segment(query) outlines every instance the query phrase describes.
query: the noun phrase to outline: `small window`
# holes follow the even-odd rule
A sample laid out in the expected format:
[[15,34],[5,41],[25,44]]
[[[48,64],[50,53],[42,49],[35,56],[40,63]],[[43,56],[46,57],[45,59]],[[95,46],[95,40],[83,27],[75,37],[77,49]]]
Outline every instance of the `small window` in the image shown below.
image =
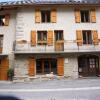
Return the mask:
[[83,44],[92,44],[92,35],[91,31],[82,31],[83,37]]
[[5,24],[5,15],[0,15],[0,26],[4,26]]
[[55,33],[55,39],[56,41],[63,40],[63,31],[61,30],[59,31],[54,31]]
[[3,46],[3,35],[0,35],[0,48],[4,47]]
[[90,22],[90,15],[88,10],[82,10],[80,11],[81,15],[81,22]]
[[46,10],[48,11],[43,10],[42,12],[41,10],[41,21],[44,23],[50,22],[50,11]]
[[37,31],[37,34],[38,38],[37,36],[38,45],[46,45],[47,43],[47,31]]

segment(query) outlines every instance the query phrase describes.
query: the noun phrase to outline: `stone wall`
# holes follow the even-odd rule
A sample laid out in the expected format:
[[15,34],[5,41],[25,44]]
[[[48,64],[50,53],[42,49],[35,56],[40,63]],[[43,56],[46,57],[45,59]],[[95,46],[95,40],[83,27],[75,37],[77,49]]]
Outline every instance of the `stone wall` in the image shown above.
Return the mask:
[[71,56],[72,57],[65,58],[64,69],[64,75],[67,77],[74,78],[78,78],[78,64],[77,57]]
[[19,57],[15,59],[15,67],[14,65],[15,72],[15,76],[27,76],[28,74],[28,59],[23,57]]

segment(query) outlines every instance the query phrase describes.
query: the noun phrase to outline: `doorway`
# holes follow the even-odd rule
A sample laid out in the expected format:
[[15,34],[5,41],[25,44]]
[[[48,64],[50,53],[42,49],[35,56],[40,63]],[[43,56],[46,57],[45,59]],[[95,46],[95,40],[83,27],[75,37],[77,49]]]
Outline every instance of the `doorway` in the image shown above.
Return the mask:
[[82,55],[84,56],[80,56],[78,59],[79,71],[79,75],[84,76],[97,76],[99,73],[99,58],[97,56],[91,55]]

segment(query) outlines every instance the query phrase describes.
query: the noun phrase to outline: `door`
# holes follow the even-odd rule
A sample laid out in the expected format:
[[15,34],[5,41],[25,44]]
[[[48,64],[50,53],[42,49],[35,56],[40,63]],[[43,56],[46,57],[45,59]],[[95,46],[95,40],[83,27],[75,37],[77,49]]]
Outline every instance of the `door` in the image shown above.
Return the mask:
[[0,80],[7,80],[8,79],[7,76],[7,72],[9,68],[9,60],[6,58],[2,59],[0,61]]
[[86,56],[82,56],[78,58],[79,70],[79,75],[86,76],[97,76],[99,73],[99,58],[97,56],[85,55]]
[[94,58],[90,58],[89,61],[89,76],[95,76],[96,74],[96,59]]

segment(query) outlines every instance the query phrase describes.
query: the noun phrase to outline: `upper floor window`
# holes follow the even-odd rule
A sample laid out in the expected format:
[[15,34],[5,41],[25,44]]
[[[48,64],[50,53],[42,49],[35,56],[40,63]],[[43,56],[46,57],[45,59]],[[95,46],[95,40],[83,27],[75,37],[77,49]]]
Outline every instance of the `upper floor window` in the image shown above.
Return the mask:
[[4,15],[0,15],[0,26],[4,26],[5,24],[5,16]]
[[55,35],[55,39],[56,41],[63,40],[63,31],[61,30],[56,30],[58,31],[54,31]]
[[37,9],[35,11],[35,22],[38,23],[56,23],[57,19],[57,13],[56,9],[45,10]]
[[41,20],[43,23],[48,22],[50,22],[51,21],[50,16],[51,12],[48,10],[42,10],[41,13]]
[[89,22],[96,23],[96,10],[94,9],[85,10],[75,9],[75,22],[78,23],[82,23],[80,22],[85,23]]
[[46,45],[47,43],[47,31],[37,31],[37,39],[38,45]]
[[3,35],[0,35],[0,48],[4,47],[3,46]]
[[93,43],[92,40],[92,35],[91,31],[82,31],[83,37],[83,44],[92,44]]
[[81,22],[90,22],[90,14],[89,10],[82,10],[80,11],[81,15]]
[[0,15],[0,26],[8,26],[9,24],[9,18],[10,18],[9,14],[5,14],[7,15]]

